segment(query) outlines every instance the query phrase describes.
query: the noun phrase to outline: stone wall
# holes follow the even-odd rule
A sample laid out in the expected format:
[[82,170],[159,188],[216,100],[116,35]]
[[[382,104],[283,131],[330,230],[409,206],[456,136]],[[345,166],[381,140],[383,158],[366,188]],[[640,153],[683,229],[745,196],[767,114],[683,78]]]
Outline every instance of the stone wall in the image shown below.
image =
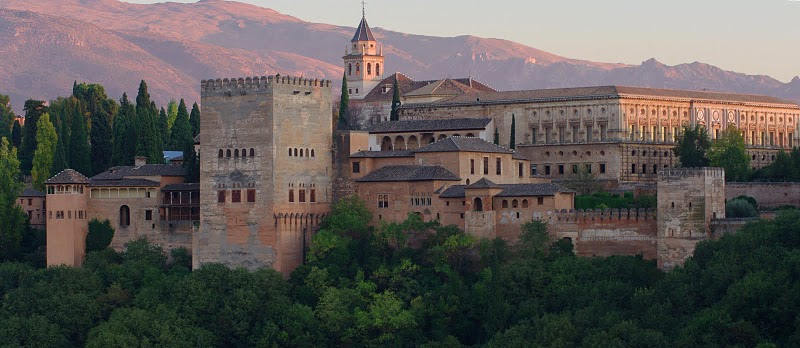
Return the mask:
[[760,209],[774,209],[783,206],[791,206],[800,207],[800,183],[768,183],[762,182],[746,183],[730,182],[726,184],[725,197],[729,200],[741,195],[753,197],[758,203]]

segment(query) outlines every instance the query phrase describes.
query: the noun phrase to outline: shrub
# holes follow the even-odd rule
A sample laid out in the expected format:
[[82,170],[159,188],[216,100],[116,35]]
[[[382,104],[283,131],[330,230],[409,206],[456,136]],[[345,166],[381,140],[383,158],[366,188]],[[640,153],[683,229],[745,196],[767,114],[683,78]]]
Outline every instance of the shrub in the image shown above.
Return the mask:
[[108,219],[101,222],[96,219],[94,219],[89,222],[89,229],[86,241],[86,250],[87,252],[103,250],[109,246],[114,236],[115,232],[113,228],[112,228]]
[[728,201],[726,204],[726,216],[729,218],[742,218],[755,217],[759,214],[756,209],[748,200],[744,199],[737,199],[739,198]]

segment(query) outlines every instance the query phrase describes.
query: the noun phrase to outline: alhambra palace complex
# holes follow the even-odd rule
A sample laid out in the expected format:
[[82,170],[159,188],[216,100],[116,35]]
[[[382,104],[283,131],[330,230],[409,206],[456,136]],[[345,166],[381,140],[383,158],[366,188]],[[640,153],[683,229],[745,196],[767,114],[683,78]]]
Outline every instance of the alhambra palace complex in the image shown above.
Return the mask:
[[[146,164],[141,158],[131,167],[116,167],[89,179],[69,168],[47,181],[47,195],[28,190],[19,199],[35,225],[47,227],[47,264],[80,266],[85,256],[85,241],[90,219],[109,219],[117,232],[111,246],[119,250],[130,240],[144,236],[168,249],[184,247],[192,251],[194,267],[213,262],[251,269],[269,266],[287,275],[304,261],[305,253],[320,222],[338,199],[355,194],[366,203],[375,221],[401,221],[410,213],[458,227],[477,237],[516,240],[524,223],[536,218],[547,222],[552,239],[571,239],[577,254],[586,256],[637,255],[658,260],[659,267],[670,270],[691,255],[697,242],[734,231],[742,223],[725,218],[725,199],[744,193],[757,198],[761,206],[780,205],[779,199],[795,201],[800,190],[792,185],[726,184],[722,168],[679,169],[672,150],[677,133],[685,126],[703,125],[713,138],[730,125],[743,130],[754,168],[768,165],[780,149],[790,149],[797,143],[800,107],[792,102],[764,96],[612,86],[500,92],[471,78],[417,81],[399,73],[386,76],[384,52],[363,17],[343,59],[354,114],[352,121],[367,131],[334,130],[331,115],[333,95],[331,81],[277,75],[264,77],[204,80],[200,83],[203,111],[201,131],[196,141],[201,160],[200,184],[183,183],[184,169],[172,164]],[[658,192],[657,210],[622,210],[574,211],[574,192],[558,184],[579,171],[591,171],[609,190]],[[401,95],[400,121],[388,121],[395,81]],[[515,124],[516,149],[493,144],[495,129],[500,136],[499,144],[509,145],[512,120]]]

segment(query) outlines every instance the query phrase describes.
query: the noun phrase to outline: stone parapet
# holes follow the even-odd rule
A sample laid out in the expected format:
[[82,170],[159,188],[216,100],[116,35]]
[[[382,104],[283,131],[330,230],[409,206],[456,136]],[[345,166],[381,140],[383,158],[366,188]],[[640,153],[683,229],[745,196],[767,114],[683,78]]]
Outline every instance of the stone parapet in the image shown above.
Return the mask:
[[282,76],[279,74],[272,76],[263,76],[216,79],[201,80],[201,96],[220,95],[225,95],[229,96],[249,94],[262,92],[266,94],[269,85],[278,84],[313,87],[331,88],[330,80],[318,79],[313,79],[301,77]]

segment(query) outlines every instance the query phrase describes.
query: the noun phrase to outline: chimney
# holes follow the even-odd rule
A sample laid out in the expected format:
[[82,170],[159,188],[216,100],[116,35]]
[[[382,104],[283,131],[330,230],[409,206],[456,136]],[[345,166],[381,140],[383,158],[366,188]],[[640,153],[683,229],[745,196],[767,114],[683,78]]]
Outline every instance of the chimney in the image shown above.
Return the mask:
[[135,159],[135,167],[140,167],[147,164],[147,157],[143,156],[136,156]]

